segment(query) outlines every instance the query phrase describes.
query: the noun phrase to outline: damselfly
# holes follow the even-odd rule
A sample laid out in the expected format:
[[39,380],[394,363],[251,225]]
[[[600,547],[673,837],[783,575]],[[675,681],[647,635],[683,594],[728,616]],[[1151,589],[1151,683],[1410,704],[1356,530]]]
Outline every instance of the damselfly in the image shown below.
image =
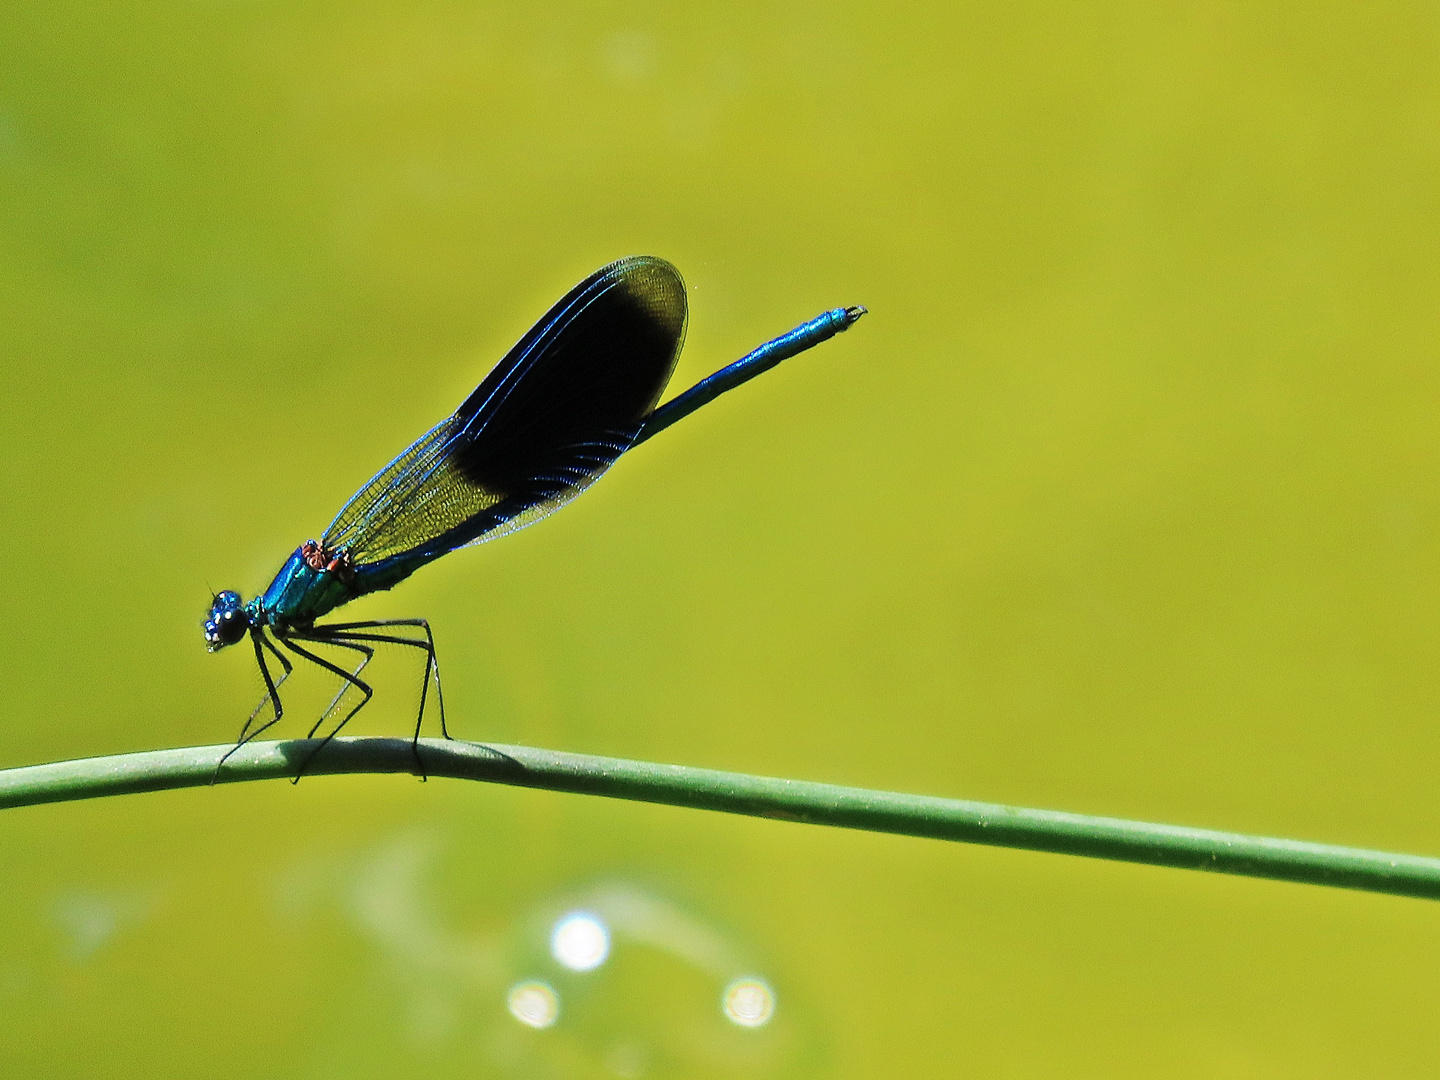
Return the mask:
[[[448,738],[433,633],[424,618],[319,623],[315,621],[359,596],[391,588],[420,567],[455,549],[516,531],[551,513],[595,481],[621,455],[727,390],[852,326],[866,309],[854,306],[829,311],[768,342],[657,409],[684,340],[688,312],[684,284],[676,268],[660,258],[640,256],[623,259],[598,270],[570,291],[513,347],[455,412],[389,463],[351,498],[318,540],[309,540],[292,554],[266,590],[246,603],[233,591],[218,592],[203,623],[207,647],[212,652],[249,638],[267,691],[226,757],[277,723],[284,713],[278,689],[293,670],[287,651],[340,677],[340,691],[308,733],[312,739],[352,689],[362,695],[312,752],[310,760],[372,699],[373,689],[361,676],[378,643],[415,647],[426,656],[412,749],[422,774],[418,743],[430,682],[435,684],[442,734]],[[353,671],[311,651],[317,645],[359,654]],[[256,724],[268,703],[274,715]],[[282,669],[274,678],[266,654]]]

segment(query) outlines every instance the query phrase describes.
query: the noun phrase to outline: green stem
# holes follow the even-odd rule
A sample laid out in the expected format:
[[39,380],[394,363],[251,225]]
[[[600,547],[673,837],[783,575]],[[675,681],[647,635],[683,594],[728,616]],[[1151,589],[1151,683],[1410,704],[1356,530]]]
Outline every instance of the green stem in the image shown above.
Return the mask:
[[[1158,824],[863,789],[521,747],[426,739],[419,744],[428,775],[650,802],[816,824],[1318,884],[1433,899],[1440,898],[1440,859],[1380,852]],[[0,808],[210,784],[218,760],[230,746],[210,746],[137,753],[0,770]],[[306,769],[307,774],[410,773],[417,769],[408,739],[342,738],[334,740]],[[294,777],[318,744],[312,739],[248,744],[230,757],[219,777],[220,783]]]

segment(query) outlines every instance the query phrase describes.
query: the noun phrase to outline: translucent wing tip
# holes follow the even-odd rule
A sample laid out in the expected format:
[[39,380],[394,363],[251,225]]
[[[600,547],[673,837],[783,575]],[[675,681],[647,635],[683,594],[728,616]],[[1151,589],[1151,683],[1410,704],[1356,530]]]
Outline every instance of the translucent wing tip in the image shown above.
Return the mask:
[[590,280],[606,278],[615,281],[632,300],[643,307],[656,326],[677,338],[676,355],[683,343],[688,316],[685,284],[679,270],[665,259],[655,256],[631,256],[616,261],[596,272]]

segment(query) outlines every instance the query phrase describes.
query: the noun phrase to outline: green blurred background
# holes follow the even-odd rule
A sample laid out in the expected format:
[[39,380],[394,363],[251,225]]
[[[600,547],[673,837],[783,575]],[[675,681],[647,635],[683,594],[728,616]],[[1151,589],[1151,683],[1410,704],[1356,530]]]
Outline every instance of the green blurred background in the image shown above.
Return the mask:
[[[735,393],[622,460],[596,489],[539,527],[448,559],[346,614],[430,617],[440,644],[453,729],[459,736],[1439,854],[1440,242],[1440,13],[1411,4],[924,4],[18,3],[0,18],[0,647],[5,677],[0,765],[231,739],[261,688],[243,650],[207,656],[198,624],[213,588],[253,594],[374,470],[453,407],[550,302],[598,265],[630,252],[664,255],[687,275],[692,318],[677,389],[826,307],[864,302],[873,313],[853,331]],[[1440,1063],[1440,908],[1414,901],[461,784],[364,777],[248,785],[9,811],[0,822],[0,1062],[6,1074],[66,1077],[1325,1077],[1430,1075]],[[609,960],[588,974],[563,969],[547,944],[555,919],[580,909],[610,926]],[[371,667],[380,694],[360,730],[405,731],[418,670],[394,649]],[[774,988],[771,1022],[748,1030],[725,1019],[721,990],[744,974]],[[561,1002],[557,1024],[532,1030],[506,1011],[508,989],[544,980]],[[292,682],[295,735],[333,687],[308,671]]]

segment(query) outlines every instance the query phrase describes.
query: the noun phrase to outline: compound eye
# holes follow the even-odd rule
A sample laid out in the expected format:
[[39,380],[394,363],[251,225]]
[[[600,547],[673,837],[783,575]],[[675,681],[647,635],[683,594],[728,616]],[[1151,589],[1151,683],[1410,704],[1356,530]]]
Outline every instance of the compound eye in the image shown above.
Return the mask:
[[232,608],[221,613],[215,621],[214,636],[223,645],[230,645],[239,641],[244,637],[247,628],[246,621],[241,615],[240,611]]
[[249,620],[238,602],[239,597],[232,593],[220,595],[208,613],[203,625],[207,648],[212,652],[242,640],[249,628]]

